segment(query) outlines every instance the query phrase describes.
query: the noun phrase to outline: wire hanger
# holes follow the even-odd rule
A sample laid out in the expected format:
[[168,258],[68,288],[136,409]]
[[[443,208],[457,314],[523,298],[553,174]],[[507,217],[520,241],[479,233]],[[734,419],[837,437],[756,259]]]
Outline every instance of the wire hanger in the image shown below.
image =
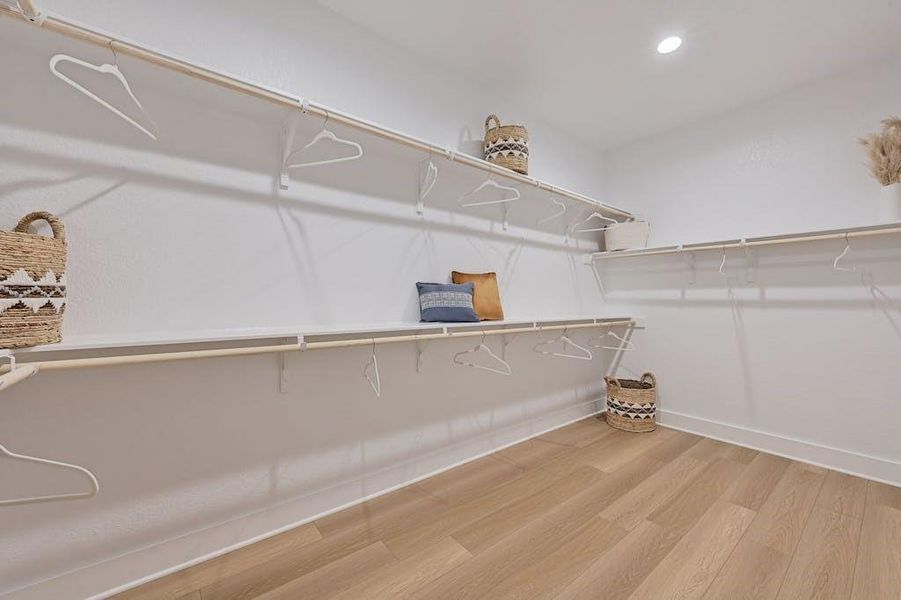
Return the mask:
[[[571,229],[573,233],[595,232],[606,231],[612,224],[616,224],[619,222],[614,219],[605,216],[598,212],[594,212],[582,221],[574,224]],[[610,225],[605,225],[602,227],[577,229],[578,226],[587,224],[591,219],[601,219],[610,223]]]
[[[101,105],[152,139],[157,141],[158,127],[133,92],[127,80],[119,68],[117,54],[112,45],[112,39],[109,44],[114,60],[113,64],[96,65],[62,53],[54,55],[49,62],[49,67],[52,74],[80,92]],[[152,132],[114,106],[59,71],[56,66],[62,62],[68,62],[100,73],[113,75],[121,84],[133,102],[150,122],[156,132]]]
[[[328,111],[325,111],[325,118],[322,129],[311,141],[302,147],[290,152],[285,158],[284,169],[300,168],[338,163],[359,159],[363,156],[363,149],[361,145],[354,141],[340,138],[333,132],[327,128],[329,117]],[[333,142],[339,145],[347,146],[355,149],[356,153],[351,155],[330,159],[325,159],[291,164],[290,161],[293,156],[310,148],[323,140]]]
[[849,235],[847,231],[844,236],[845,240],[845,246],[843,250],[835,259],[833,263],[833,269],[837,271],[841,271],[852,272],[857,271],[855,266],[846,267],[839,264],[846,256],[850,251]]
[[372,388],[377,398],[380,398],[381,389],[380,382],[380,377],[377,357],[375,351],[375,340],[373,337],[372,342],[372,349],[370,359],[364,367],[363,372],[364,376]]
[[428,163],[423,170],[424,161],[420,164],[419,185],[419,199],[417,205],[417,214],[423,214],[424,210],[424,201],[436,184],[438,176],[438,168],[432,158],[432,149],[430,146],[429,151],[429,157],[426,159]]
[[544,218],[538,221],[537,224],[542,224],[563,216],[567,213],[567,207],[565,203],[560,199],[556,198],[552,192],[549,197],[550,202],[558,206],[559,210],[555,213]]
[[722,258],[718,271],[721,274],[725,274],[725,268],[727,255],[725,246],[721,247],[722,253]]
[[[627,339],[616,334],[615,332],[608,330],[606,333],[598,337],[597,342],[593,344],[591,340],[587,343],[588,347],[621,351],[633,351],[636,349],[634,343]],[[621,345],[613,346],[604,345],[603,338],[608,337],[609,336],[613,337],[619,341]]]
[[[452,360],[456,364],[475,368],[507,376],[512,376],[512,368],[509,363],[499,356],[494,353],[485,343],[485,335],[483,332],[480,342],[476,346],[469,350],[458,352],[454,355]],[[498,368],[479,364],[469,361],[460,360],[460,357],[479,353],[483,352],[499,366]]]
[[41,496],[0,500],[0,506],[8,506],[46,502],[90,498],[96,496],[100,488],[99,483],[95,475],[86,468],[76,465],[48,459],[14,453],[0,444],[0,455],[16,460],[50,465],[84,474],[89,480],[91,484],[91,491],[74,493]]
[[[544,342],[540,342],[533,347],[534,352],[541,354],[559,357],[583,360],[592,360],[592,353],[586,348],[576,343],[567,336],[567,331],[565,328],[559,337]],[[554,344],[559,342],[563,342],[563,352],[555,352],[541,349],[541,347]],[[575,354],[565,352],[567,345],[571,346],[580,353]]]
[[[515,201],[520,199],[521,195],[518,189],[514,187],[503,185],[494,180],[493,175],[493,167],[490,167],[488,175],[483,182],[468,192],[462,195],[458,199],[458,205],[464,208],[497,204],[504,204]],[[501,199],[481,201],[472,201],[466,202],[466,199],[476,195],[488,186],[504,191],[509,191],[511,195]]]

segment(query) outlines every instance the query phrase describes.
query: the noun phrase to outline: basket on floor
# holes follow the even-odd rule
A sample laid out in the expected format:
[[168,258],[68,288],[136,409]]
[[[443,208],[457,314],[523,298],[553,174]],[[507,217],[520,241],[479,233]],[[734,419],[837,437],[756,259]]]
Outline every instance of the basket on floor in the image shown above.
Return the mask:
[[643,374],[639,380],[621,379],[614,377],[604,377],[607,385],[607,397],[606,420],[612,427],[630,432],[644,432],[653,431],[656,427],[656,379],[653,373],[648,372]]
[[[489,162],[522,174],[528,174],[529,142],[528,133],[524,125],[501,125],[497,115],[491,114],[485,122],[484,159]],[[496,126],[491,127],[492,121]]]
[[[0,231],[0,349],[20,348],[61,341],[61,328],[66,299],[65,289],[66,247],[64,226],[59,219],[47,212],[34,212],[23,217],[12,231]],[[42,219],[49,223],[53,232],[53,237],[46,237],[28,232],[29,224]]]

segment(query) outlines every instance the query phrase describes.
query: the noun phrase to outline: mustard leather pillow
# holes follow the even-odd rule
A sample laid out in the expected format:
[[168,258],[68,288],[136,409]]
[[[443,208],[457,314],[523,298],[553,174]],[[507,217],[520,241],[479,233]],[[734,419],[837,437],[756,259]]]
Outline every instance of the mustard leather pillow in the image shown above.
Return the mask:
[[504,320],[504,315],[500,299],[496,273],[492,272],[475,274],[452,271],[452,280],[454,284],[462,284],[472,282],[474,286],[473,306],[480,320]]

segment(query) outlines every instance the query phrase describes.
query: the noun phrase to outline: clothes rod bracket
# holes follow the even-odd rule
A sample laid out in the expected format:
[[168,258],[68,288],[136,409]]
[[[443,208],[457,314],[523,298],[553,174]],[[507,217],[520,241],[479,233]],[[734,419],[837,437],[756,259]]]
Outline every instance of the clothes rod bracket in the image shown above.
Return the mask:
[[18,5],[22,14],[27,21],[38,26],[42,26],[46,19],[46,13],[40,10],[32,0],[18,0]]

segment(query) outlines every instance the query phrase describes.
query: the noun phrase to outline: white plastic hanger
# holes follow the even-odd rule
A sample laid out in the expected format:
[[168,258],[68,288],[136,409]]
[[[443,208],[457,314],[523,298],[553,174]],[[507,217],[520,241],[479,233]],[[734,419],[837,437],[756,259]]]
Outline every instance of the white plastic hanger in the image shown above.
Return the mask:
[[373,337],[372,342],[372,347],[371,358],[364,367],[363,372],[364,376],[372,388],[377,398],[380,398],[380,394],[381,390],[380,385],[380,377],[377,357],[375,351],[375,340]]
[[[493,179],[493,170],[489,170],[489,173],[486,179],[476,187],[458,198],[458,204],[463,208],[499,204],[506,204],[520,199],[521,195],[518,189],[514,187],[502,185]],[[476,195],[488,186],[504,191],[509,191],[511,195],[501,199],[482,201],[466,201],[466,199]]]
[[[587,345],[594,348],[622,351],[634,351],[635,349],[634,343],[627,339],[618,335],[612,331],[608,331],[604,334],[598,337],[598,343],[593,344],[590,340]],[[608,336],[615,337],[621,344],[617,346],[610,346],[604,345],[603,338]]]
[[101,73],[113,75],[121,84],[134,103],[151,123],[154,130],[158,130],[157,126],[133,92],[128,82],[118,67],[117,55],[111,41],[109,49],[113,52],[114,64],[108,64],[96,65],[65,54],[56,54],[50,59],[49,68],[54,75],[69,85],[98,103],[154,140],[157,140],[157,134],[149,130],[108,102],[95,94],[80,84],[63,74],[57,69],[57,65],[62,62],[68,62]]
[[[594,212],[582,221],[575,224],[571,229],[574,233],[595,232],[604,231],[613,224],[619,223],[616,220],[605,216],[598,212]],[[577,226],[586,224],[593,219],[600,219],[609,222],[611,225],[606,225],[602,227],[594,228],[590,228],[576,229]]]
[[[576,343],[568,337],[565,328],[559,337],[544,342],[540,342],[533,347],[534,352],[541,354],[559,357],[583,360],[592,360],[592,353],[586,348]],[[544,346],[548,346],[559,342],[563,342],[563,352],[557,352],[540,349]],[[577,354],[569,353],[565,352],[567,345],[572,347],[580,353]]]
[[4,456],[12,459],[54,466],[69,470],[73,470],[83,474],[88,478],[91,484],[91,491],[75,493],[8,499],[0,500],[0,506],[8,506],[46,502],[90,498],[96,496],[100,489],[98,480],[94,474],[86,468],[76,465],[48,459],[23,455],[12,452],[0,444],[0,456]]
[[556,198],[552,193],[549,198],[550,202],[558,206],[559,210],[555,213],[542,219],[537,222],[538,224],[542,224],[563,216],[566,214],[567,208],[566,204],[561,200]]
[[[483,333],[480,343],[470,350],[465,350],[454,354],[453,361],[455,364],[467,366],[507,376],[512,376],[512,369],[509,363],[494,353],[485,343],[485,336]],[[465,355],[478,354],[476,353],[483,352],[496,363],[500,365],[499,368],[478,364],[471,361],[463,361],[459,358]]]
[[[304,146],[289,153],[285,158],[284,169],[290,169],[324,165],[344,162],[358,159],[363,156],[363,148],[359,143],[349,140],[340,138],[333,132],[326,127],[329,119],[329,113],[326,111],[325,119],[323,123],[323,127],[317,135],[308,143]],[[354,154],[337,158],[297,163],[290,163],[291,158],[296,154],[303,152],[323,140],[350,147],[356,151]]]
[[837,271],[841,271],[852,272],[857,271],[855,266],[846,267],[839,264],[846,256],[850,251],[850,246],[848,234],[846,231],[845,238],[845,245],[844,249],[835,259],[833,263],[833,269]]
[[436,184],[438,176],[438,168],[432,159],[432,152],[430,148],[426,166],[425,161],[420,165],[419,186],[419,199],[417,205],[417,214],[423,214],[424,210],[424,201]]

